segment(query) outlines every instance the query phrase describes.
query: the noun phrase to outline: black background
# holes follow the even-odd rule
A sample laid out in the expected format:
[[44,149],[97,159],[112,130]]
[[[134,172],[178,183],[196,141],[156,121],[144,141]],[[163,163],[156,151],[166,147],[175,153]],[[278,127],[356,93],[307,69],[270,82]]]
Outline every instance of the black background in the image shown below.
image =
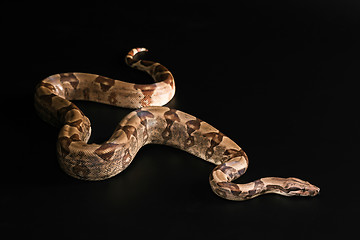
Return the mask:
[[[359,88],[355,85],[359,80],[360,4],[356,1],[241,1],[228,4],[223,1],[218,2],[170,1],[166,3],[151,2],[110,5],[95,3],[79,5],[62,3],[34,4],[2,3],[1,14],[3,73],[2,81],[3,137],[1,164],[1,234],[14,237],[21,235],[31,238],[95,239],[150,238],[176,238],[193,237],[224,239],[269,237],[290,238],[350,236],[357,232],[359,209],[358,179],[359,121]],[[294,176],[307,180],[321,188],[321,195],[314,198],[288,198],[276,195],[268,195],[244,202],[234,202],[220,199],[211,190],[207,179],[214,166],[183,151],[164,146],[152,145],[144,147],[125,171],[111,179],[99,182],[89,182],[73,179],[61,171],[56,161],[55,144],[58,130],[47,125],[37,116],[33,107],[33,94],[36,83],[50,75],[63,72],[87,72],[136,83],[151,83],[151,77],[126,66],[122,59],[132,47],[147,47],[150,51],[143,58],[161,62],[174,74],[177,90],[175,98],[167,105],[199,117],[217,128],[242,146],[249,156],[250,166],[246,174],[236,182],[245,182],[268,176]],[[92,122],[93,130],[90,142],[100,143],[107,140],[120,120],[131,110],[87,102],[76,102]]]

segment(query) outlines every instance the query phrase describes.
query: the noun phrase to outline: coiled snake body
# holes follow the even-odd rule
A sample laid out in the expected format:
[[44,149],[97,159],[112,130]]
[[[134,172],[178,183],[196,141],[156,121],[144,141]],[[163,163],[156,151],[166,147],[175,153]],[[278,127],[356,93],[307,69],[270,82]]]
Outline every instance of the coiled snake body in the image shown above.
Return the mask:
[[[132,67],[149,73],[156,82],[152,84],[132,84],[93,74],[83,73],[65,73],[52,75],[43,80],[37,85],[34,101],[36,110],[43,119],[53,125],[61,127],[57,142],[57,155],[61,168],[70,175],[76,178],[86,180],[101,180],[109,178],[123,171],[131,162],[141,147],[147,144],[163,144],[176,147],[217,165],[210,175],[210,184],[213,191],[221,197],[232,200],[244,200],[268,193],[275,193],[287,196],[314,196],[318,194],[319,188],[305,181],[295,178],[266,177],[246,184],[238,184],[231,182],[244,174],[248,166],[248,159],[244,151],[233,141],[218,130],[207,123],[193,116],[175,109],[160,107],[171,100],[175,92],[175,85],[173,77],[169,70],[159,63],[142,60],[135,60],[133,56],[140,52],[147,50],[143,48],[135,48],[128,53],[125,59],[127,64]],[[123,107],[137,109],[126,116],[118,125],[110,139],[101,144],[87,144],[91,132],[90,121],[70,100],[88,100]]]

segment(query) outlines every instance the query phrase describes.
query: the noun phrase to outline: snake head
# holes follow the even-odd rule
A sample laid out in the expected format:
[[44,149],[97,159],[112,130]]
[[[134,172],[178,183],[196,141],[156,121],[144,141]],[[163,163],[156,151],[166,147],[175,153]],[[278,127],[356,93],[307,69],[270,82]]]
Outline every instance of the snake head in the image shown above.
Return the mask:
[[308,182],[297,178],[294,178],[290,177],[292,178],[287,178],[284,185],[284,189],[286,193],[286,195],[291,196],[315,196],[319,194],[320,190],[321,189],[314,185],[313,185]]

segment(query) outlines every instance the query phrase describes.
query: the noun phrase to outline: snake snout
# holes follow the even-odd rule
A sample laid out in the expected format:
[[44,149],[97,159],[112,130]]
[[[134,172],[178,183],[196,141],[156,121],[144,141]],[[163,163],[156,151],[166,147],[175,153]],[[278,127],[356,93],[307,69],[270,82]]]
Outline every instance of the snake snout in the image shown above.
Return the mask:
[[313,188],[310,195],[308,196],[315,196],[319,194],[320,194],[320,188],[313,185],[311,185],[315,188]]

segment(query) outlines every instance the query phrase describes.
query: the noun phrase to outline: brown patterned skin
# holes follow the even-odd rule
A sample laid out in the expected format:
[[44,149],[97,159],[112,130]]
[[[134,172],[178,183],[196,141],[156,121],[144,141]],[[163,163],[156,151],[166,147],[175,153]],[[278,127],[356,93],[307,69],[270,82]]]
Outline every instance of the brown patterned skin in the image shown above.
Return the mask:
[[[165,144],[181,149],[212,163],[217,165],[210,175],[210,185],[214,192],[221,197],[231,200],[244,200],[268,193],[275,193],[287,196],[316,196],[319,192],[319,188],[305,181],[295,178],[288,178],[268,177],[244,184],[238,184],[231,182],[244,174],[248,166],[248,159],[245,153],[235,142],[207,123],[187,113],[161,106],[170,101],[175,92],[175,88],[173,76],[164,66],[155,62],[140,60],[134,60],[134,54],[147,50],[143,48],[137,48],[130,51],[126,57],[126,63],[130,66],[148,73],[153,77],[156,83],[152,84],[132,84],[93,74],[83,73],[66,73],[53,75],[45,79],[38,84],[35,95],[35,106],[40,116],[46,121],[61,128],[57,143],[57,155],[61,168],[70,175],[76,178],[86,180],[101,180],[109,178],[123,171],[131,162],[141,147],[147,144]],[[120,122],[109,140],[101,144],[86,144],[91,133],[90,120],[70,101],[75,99],[94,101],[129,108],[139,108],[129,114]]]

